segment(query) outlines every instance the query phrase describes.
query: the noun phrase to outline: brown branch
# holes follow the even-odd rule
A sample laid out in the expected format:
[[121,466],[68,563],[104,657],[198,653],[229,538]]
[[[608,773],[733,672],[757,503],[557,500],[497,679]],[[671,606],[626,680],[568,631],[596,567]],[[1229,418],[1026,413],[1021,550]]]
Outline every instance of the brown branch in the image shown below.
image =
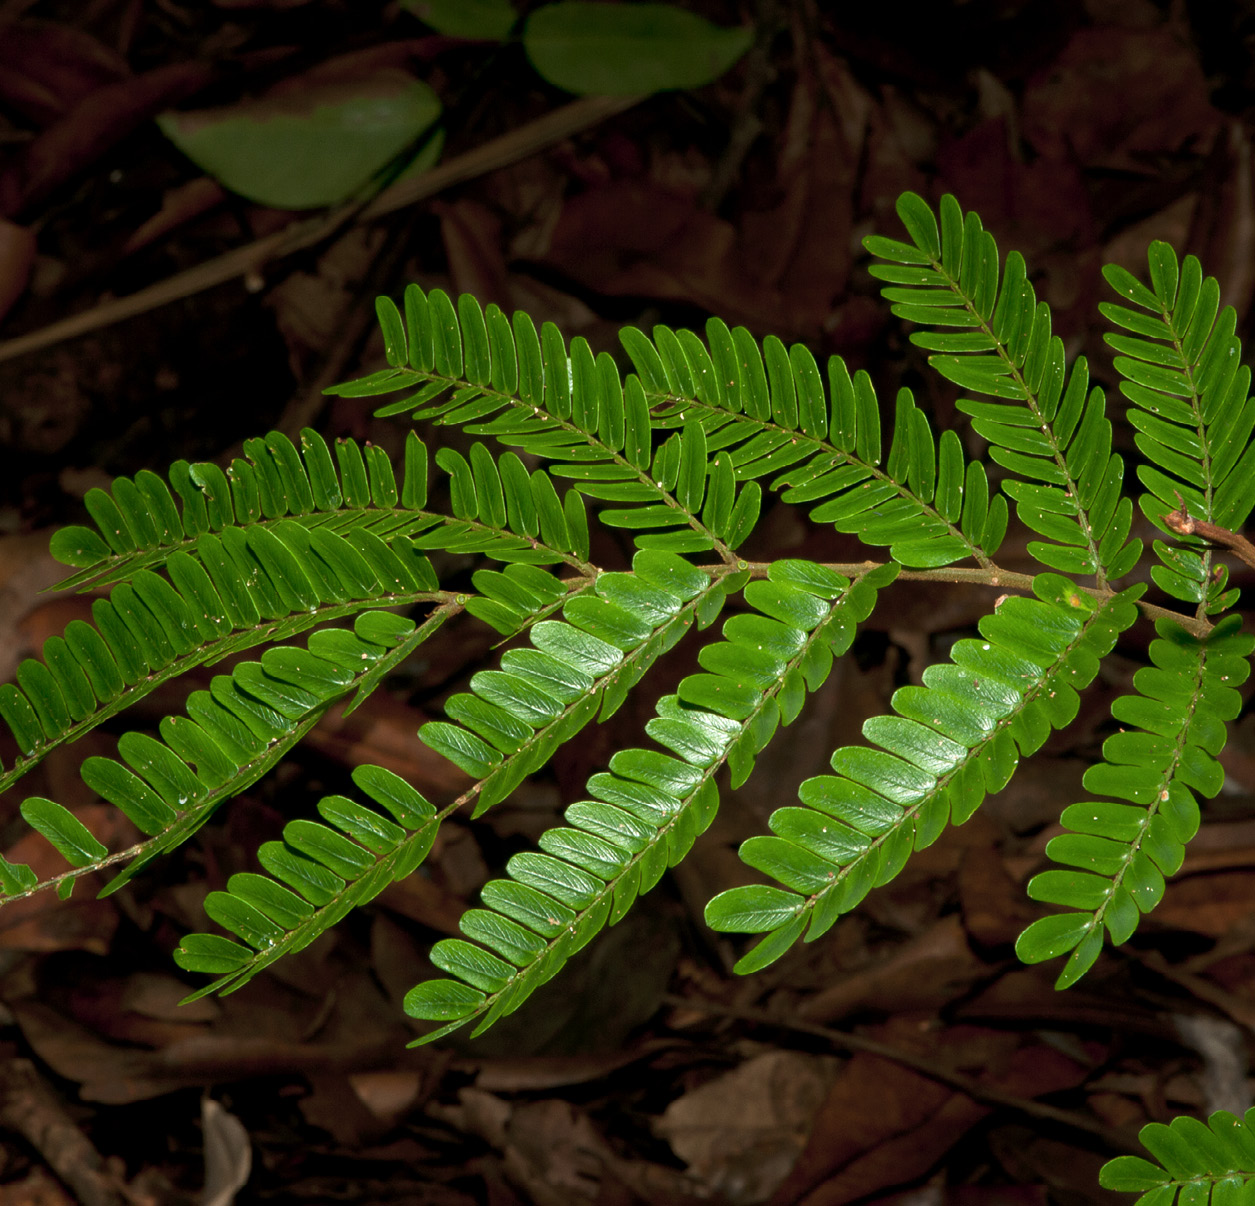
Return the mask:
[[[994,565],[990,569],[958,567],[916,570],[901,569],[895,581],[939,581],[987,586],[1000,589],[1032,593],[1034,575],[1007,570]],[[1152,620],[1169,619],[1200,639],[1206,637],[1213,626],[1208,620],[1180,613],[1140,599],[1134,602],[1141,614]],[[878,567],[881,563],[866,561],[855,563],[825,563],[825,567],[847,577],[857,576]],[[1077,588],[1102,604],[1117,592],[1078,584]],[[755,577],[767,577],[771,563],[746,563]],[[736,572],[736,564],[728,567],[719,567],[722,572]]]
[[1255,569],[1255,546],[1243,535],[1203,520],[1191,517],[1185,504],[1178,493],[1179,509],[1164,514],[1163,521],[1177,535],[1194,536],[1228,549],[1249,566]]
[[582,98],[417,176],[390,186],[364,207],[356,204],[341,207],[311,219],[299,219],[280,230],[129,295],[98,304],[88,310],[13,339],[0,342],[0,362],[103,328],[240,277],[255,274],[264,264],[318,244],[347,223],[371,221],[464,182],[523,159],[638,103],[643,97],[594,97]]
[[128,1199],[116,1175],[69,1115],[56,1093],[28,1059],[14,1058],[0,1062],[0,1129],[17,1133],[27,1140],[83,1206],[122,1206]]

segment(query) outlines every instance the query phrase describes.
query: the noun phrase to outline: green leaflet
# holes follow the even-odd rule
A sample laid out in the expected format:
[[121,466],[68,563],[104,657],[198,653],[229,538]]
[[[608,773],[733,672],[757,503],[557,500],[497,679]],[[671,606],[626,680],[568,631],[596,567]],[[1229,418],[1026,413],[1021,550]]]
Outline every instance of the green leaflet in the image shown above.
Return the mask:
[[[649,402],[635,377],[623,382],[612,359],[604,353],[594,357],[586,342],[577,338],[568,349],[556,328],[546,323],[539,336],[527,315],[516,314],[510,323],[496,306],[482,312],[476,299],[463,295],[455,303],[439,289],[427,294],[410,285],[404,303],[409,367],[328,391],[353,396],[411,390],[408,397],[381,407],[378,415],[408,413],[412,419],[462,424],[470,434],[492,437],[551,462],[547,472],[532,473],[529,499],[516,456],[502,458],[500,483],[511,522],[534,532],[537,522],[547,542],[567,551],[577,551],[585,521],[570,492],[564,509],[558,507],[549,476],[572,479],[574,493],[609,504],[599,512],[600,522],[633,531],[635,547],[682,553],[731,550],[748,538],[758,517],[761,489],[752,483],[739,489],[724,470],[711,481],[705,425],[695,422],[654,453]],[[471,494],[466,472],[459,473],[456,499],[467,500]],[[473,360],[464,368],[459,351],[462,346],[474,347]],[[442,449],[446,467],[457,467],[461,457]],[[389,302],[389,321],[401,312]]]
[[[216,465],[175,466],[170,479],[183,504],[181,512],[164,483],[151,472],[114,480],[112,493],[95,490],[88,509],[126,547],[112,554],[89,529],[63,529],[54,540],[54,553],[87,567],[61,584],[83,588],[116,582],[110,597],[93,603],[94,627],[78,620],[44,645],[44,664],[29,658],[18,668],[18,686],[0,690],[0,711],[24,757],[6,772],[0,767],[0,790],[10,786],[51,748],[81,734],[192,665],[212,661],[264,641],[284,639],[320,622],[354,614],[367,604],[412,602],[439,594],[439,583],[424,550],[482,553],[521,569],[565,560],[577,564],[587,549],[587,533],[568,493],[566,513],[547,477],[533,475],[529,490],[542,483],[549,519],[545,535],[517,496],[519,464],[500,467],[481,444],[472,445],[469,460],[448,449],[436,458],[451,478],[455,515],[451,519],[421,509],[427,498],[427,448],[413,433],[406,441],[404,478],[399,485],[383,450],[341,439],[336,445],[337,471],[325,440],[306,428],[300,451],[279,432],[245,444],[249,459],[238,458],[226,475]],[[147,567],[165,568],[169,580]],[[554,534],[559,546],[544,544]]]
[[[746,584],[743,596],[759,615],[733,617],[724,623],[724,639],[701,650],[706,672],[683,679],[676,694],[661,698],[645,732],[669,754],[643,749],[621,750],[612,757],[609,771],[589,780],[590,799],[568,807],[565,827],[549,830],[539,839],[544,855],[517,854],[506,867],[511,879],[494,881],[484,889],[485,910],[473,910],[462,931],[482,946],[446,939],[433,948],[433,963],[462,980],[421,982],[407,994],[405,1007],[410,1016],[444,1025],[419,1041],[430,1042],[477,1017],[480,1031],[521,1003],[608,922],[612,925],[684,855],[713,818],[718,802],[713,775],[726,760],[734,786],[744,781],[778,724],[796,717],[798,707],[784,702],[792,691],[816,690],[853,639],[856,622],[871,612],[877,591],[895,578],[896,566],[879,567],[854,582],[814,563],[784,559],[772,565],[769,579]],[[659,623],[675,625],[702,597],[719,586],[669,553],[640,552],[634,561],[634,575],[602,575],[608,596],[634,605]],[[740,908],[754,925],[797,912],[763,889]],[[531,724],[520,683],[501,683],[500,709]],[[481,719],[479,732],[488,736],[488,723]]]
[[1100,1184],[1105,1189],[1142,1194],[1140,1201],[1172,1206],[1180,1192],[1182,1201],[1205,1203],[1243,1202],[1249,1197],[1255,1165],[1255,1110],[1248,1110],[1242,1118],[1224,1110],[1212,1113],[1205,1123],[1189,1116],[1177,1117],[1168,1124],[1150,1123],[1139,1132],[1140,1141],[1154,1161],[1127,1154],[1106,1162],[1100,1173]]
[[[449,721],[430,721],[421,728],[419,738],[478,780],[476,815],[508,796],[526,775],[544,765],[555,750],[595,718],[603,720],[612,715],[655,660],[674,645],[694,623],[710,622],[735,582],[701,572],[672,552],[650,549],[637,552],[631,573],[606,573],[571,594],[530,566],[511,566],[505,572],[479,571],[474,582],[488,597],[469,609],[505,633],[515,632],[529,621],[532,649],[512,650],[502,657],[501,670],[483,671],[471,677],[469,692],[455,694],[444,705]],[[563,621],[539,618],[562,608]]]
[[993,401],[962,397],[957,406],[972,417],[972,427],[990,443],[990,457],[1011,472],[1002,489],[1015,500],[1021,521],[1047,539],[1028,543],[1029,552],[1046,567],[1071,574],[1096,574],[1100,585],[1129,573],[1140,557],[1141,541],[1130,538],[1132,502],[1121,495],[1123,460],[1111,452],[1111,430],[1101,389],[1089,389],[1087,362],[1079,358],[1067,375],[1062,341],[1052,334],[1049,308],[1037,299],[1021,256],[1010,253],[1000,279],[997,246],[974,213],[964,214],[952,196],[942,197],[939,222],[922,198],[907,192],[898,201],[898,212],[912,239],[911,245],[872,235],[863,241],[868,250],[889,263],[871,265],[871,274],[889,283],[881,290],[897,315],[924,327],[943,327],[942,333],[918,329],[911,341],[931,351],[930,365],[961,388]]
[[[1133,334],[1110,333],[1105,338],[1118,353],[1113,364],[1124,379],[1119,389],[1133,403],[1127,418],[1136,431],[1134,441],[1148,463],[1138,466],[1138,475],[1148,491],[1139,498],[1140,509],[1159,529],[1177,536],[1164,517],[1186,503],[1191,517],[1234,530],[1240,529],[1255,502],[1250,479],[1255,468],[1249,445],[1255,422],[1255,403],[1250,398],[1250,369],[1240,366],[1240,344],[1235,335],[1236,316],[1231,307],[1220,308],[1220,288],[1214,277],[1204,277],[1198,260],[1190,255],[1179,265],[1173,248],[1156,240],[1148,250],[1152,289],[1113,264],[1103,270],[1108,282],[1126,304],[1101,303],[1104,317]],[[1214,553],[1205,543],[1185,537],[1185,548],[1154,542],[1161,564],[1150,569],[1155,583],[1169,595],[1201,606],[1208,615],[1221,612],[1236,602],[1236,591],[1226,591],[1226,573],[1214,573]]]
[[[428,295],[410,285],[405,303],[410,369],[337,388],[333,392],[383,394],[406,388],[414,393],[376,412],[466,425],[471,434],[488,435],[552,462],[549,474],[572,479],[575,491],[602,504],[600,522],[632,531],[635,546],[683,553],[734,550],[749,537],[758,518],[763,477],[790,502],[810,502],[812,518],[888,548],[901,564],[933,568],[970,557],[987,566],[1005,532],[1007,511],[1001,497],[990,503],[983,465],[966,462],[958,436],[936,438],[908,391],[902,391],[887,463],[882,469],[879,405],[866,372],[851,376],[840,358],[830,359],[826,384],[810,351],[769,337],[761,346],[742,328],[731,331],[716,318],[707,323],[705,343],[693,333],[655,326],[652,339],[629,327],[621,337],[637,371],[622,382],[613,361],[576,339],[568,350],[551,326],[540,339],[525,314],[508,323],[495,307],[482,314],[472,298],[452,301],[438,290]],[[437,314],[462,335],[473,332],[485,358],[473,383],[437,363]],[[494,373],[512,381],[514,367],[523,368],[516,396],[494,383]],[[677,431],[653,449],[650,429]],[[477,334],[486,322],[496,335],[485,343]]]
[[[209,565],[202,537],[249,529],[249,550],[237,553],[237,571],[250,569],[249,557],[258,559],[285,601],[309,589],[298,570],[283,574],[283,551],[267,539],[272,533],[302,561],[312,546],[316,576],[330,571],[330,582],[347,574],[358,582],[373,569],[381,582],[406,573],[378,551],[372,537],[400,556],[401,564],[437,590],[434,574],[414,549],[438,548],[453,552],[485,552],[498,560],[551,564],[571,557],[572,547],[548,548],[537,542],[533,509],[519,507],[513,463],[507,471],[480,445],[472,446],[470,460],[447,448],[435,458],[451,480],[454,514],[450,518],[423,509],[427,500],[428,455],[425,444],[413,432],[406,441],[401,481],[381,448],[343,439],[336,441],[334,464],[328,444],[308,427],[302,433],[300,450],[279,432],[245,442],[245,456],[235,459],[225,475],[216,465],[175,463],[169,479],[183,506],[176,504],[171,490],[152,472],[114,480],[111,492],[93,490],[85,501],[98,528],[71,527],[60,530],[52,541],[53,555],[81,570],[58,585],[79,589],[128,580],[143,568],[164,566],[178,549]],[[330,543],[332,535],[357,543],[365,567]]]
[[24,801],[21,807],[22,818],[49,841],[66,860],[77,868],[92,865],[107,854],[107,849],[64,807],[44,798],[32,797]]
[[801,784],[800,804],[777,809],[768,820],[773,835],[748,839],[739,852],[746,863],[784,886],[764,908],[759,887],[734,888],[717,895],[707,907],[706,921],[717,930],[771,934],[740,961],[738,969],[755,970],[780,956],[805,929],[808,941],[820,936],[872,888],[895,877],[911,851],[933,842],[947,824],[967,821],[986,794],[1003,788],[1021,755],[1035,752],[1051,729],[1067,725],[1077,710],[1077,689],[1089,683],[1120,632],[1135,620],[1135,590],[1097,605],[1066,579],[1046,572],[1034,580],[1036,599],[1008,598],[979,625],[982,639],[957,642],[950,663],[931,666],[924,673],[924,687],[901,687],[892,700],[896,715],[870,719],[863,729],[872,746],[839,748],[831,758],[835,776],[819,776]]
[[214,991],[234,991],[283,955],[304,948],[352,909],[369,901],[390,883],[412,874],[431,848],[440,820],[434,807],[400,777],[381,767],[363,764],[352,771],[353,782],[388,815],[341,796],[324,797],[317,806],[327,825],[298,819],[285,826],[284,841],[264,844],[258,858],[270,877],[246,872],[232,876],[225,891],[210,892],[205,904],[209,916],[248,945],[212,934],[189,934],[174,953],[175,962],[186,971],[209,973],[219,977],[187,998],[191,1001]]
[[1142,915],[1160,903],[1166,877],[1180,869],[1186,844],[1198,829],[1199,809],[1195,792],[1210,798],[1221,789],[1224,774],[1216,758],[1225,743],[1226,722],[1236,718],[1242,703],[1236,688],[1246,679],[1255,638],[1241,632],[1238,617],[1229,617],[1214,628],[1206,640],[1198,640],[1168,620],[1157,621],[1158,639],[1149,646],[1153,668],[1143,668],[1133,676],[1137,695],[1121,696],[1111,705],[1114,718],[1127,726],[1104,743],[1104,760],[1087,770],[1083,783],[1089,790],[1128,802],[1088,801],[1065,808],[1060,821],[1070,832],[1050,840],[1045,853],[1067,870],[1046,870],[1029,882],[1030,897],[1080,911],[1038,919],[1019,936],[1017,954],[1031,964],[1071,952],[1056,985],[1066,987],[1086,972],[1101,950],[1104,928],[1114,943],[1128,941]]
[[[764,968],[801,938],[814,939],[952,823],[961,823],[1058,729],[1068,723],[1144,588],[1114,594],[1109,584],[1135,569],[1141,550],[1105,398],[1081,361],[1069,367],[1021,256],[1000,256],[976,215],[906,194],[898,204],[908,240],[867,239],[886,298],[961,397],[956,403],[996,466],[995,491],[965,429],[938,432],[907,389],[883,408],[867,373],[711,318],[702,334],[662,326],[621,332],[630,371],[582,338],[437,290],[376,301],[388,367],[332,392],[384,401],[378,413],[465,429],[468,438],[431,449],[411,431],[395,469],[384,447],[273,432],[247,441],[231,465],[174,463],[165,478],[144,470],[84,497],[91,524],[58,532],[52,550],[77,570],[66,585],[112,588],[0,687],[0,711],[20,754],[0,778],[5,789],[43,757],[184,671],[262,643],[273,647],[189,696],[185,712],[118,738],[116,758],[87,758],[81,777],[144,834],[134,849],[110,853],[65,807],[35,795],[21,809],[70,864],[50,881],[67,891],[81,874],[126,862],[106,891],[117,889],[275,763],[338,700],[350,710],[458,610],[489,624],[510,646],[453,694],[421,735],[474,780],[441,812],[386,769],[357,767],[353,790],[325,797],[205,903],[225,933],[187,935],[177,960],[230,990],[420,866],[442,817],[464,803],[490,808],[594,720],[612,716],[655,661],[689,633],[699,668],[657,701],[642,746],[619,749],[536,849],[518,853],[431,959],[447,976],[413,988],[406,1009],[445,1032],[474,1018],[482,1028],[512,1010],[686,854],[718,810],[717,775],[741,785],[779,729],[797,719],[889,582],[971,559],[946,575],[1014,589],[1025,580],[994,564],[1012,500],[1043,566],[1031,598],[1002,598],[969,636],[864,726],[865,743],[835,751],[831,773],[809,779],[740,850],[756,882],[719,895],[707,912],[716,928],[761,936],[736,968]],[[1119,267],[1106,270],[1120,302],[1105,305],[1148,518],[1160,530],[1152,581],[1195,613],[1159,624],[1150,662],[1111,709],[1117,727],[1083,780],[1090,798],[1067,807],[1029,895],[1062,909],[1031,924],[1017,946],[1027,961],[1066,956],[1059,983],[1071,983],[1158,902],[1200,820],[1197,799],[1221,789],[1220,754],[1254,643],[1238,631],[1222,548],[1255,505],[1255,409],[1232,314],[1196,261],[1152,243],[1146,284]],[[1142,1140],[1156,1163],[1128,1156],[1106,1166],[1104,1185],[1141,1194],[1147,1206],[1245,1201],[1255,1180],[1250,1121],[1221,1114],[1146,1128]],[[890,564],[741,559],[776,553],[756,530],[765,489],[821,525],[890,551]],[[0,858],[0,891],[15,898],[43,887],[32,869]],[[455,555],[460,593],[442,591],[428,554]],[[427,611],[420,624],[397,613],[418,603]],[[736,597],[718,636],[704,634]],[[317,626],[353,616],[353,629]]]
[[811,504],[811,518],[887,547],[901,564],[931,568],[973,556],[984,564],[1000,544],[1005,528],[1005,506],[964,508],[963,497],[968,477],[976,474],[984,484],[983,467],[966,465],[956,436],[936,443],[929,424],[907,390],[899,393],[897,421],[887,463],[882,469],[879,405],[866,373],[852,377],[839,357],[829,360],[827,397],[815,358],[800,345],[789,349],[769,336],[761,350],[742,329],[732,332],[715,318],[706,325],[708,347],[690,333],[655,327],[653,345],[637,331],[622,334],[647,393],[661,403],[655,419],[667,427],[699,416],[711,447],[720,450],[737,480],[774,476],[771,486],[788,502]]
[[[160,725],[161,741],[136,732],[122,734],[117,747],[123,761],[97,756],[86,758],[81,771],[84,784],[121,810],[147,838],[125,853],[129,863],[103,890],[114,892],[157,857],[193,835],[223,800],[237,794],[267,771],[311,728],[332,701],[376,682],[440,627],[446,614],[440,610],[421,627],[387,612],[362,612],[352,629],[326,629],[310,635],[306,649],[287,647],[268,650],[260,663],[240,663],[230,675],[216,676],[209,690],[194,691],[187,700],[187,717],[166,717]],[[57,878],[67,887],[79,873],[96,868],[107,852],[63,806],[37,797],[23,802],[23,815],[78,870]],[[30,868],[5,864],[10,873],[0,885],[8,895],[25,895],[37,886]],[[359,827],[356,837],[370,836]]]

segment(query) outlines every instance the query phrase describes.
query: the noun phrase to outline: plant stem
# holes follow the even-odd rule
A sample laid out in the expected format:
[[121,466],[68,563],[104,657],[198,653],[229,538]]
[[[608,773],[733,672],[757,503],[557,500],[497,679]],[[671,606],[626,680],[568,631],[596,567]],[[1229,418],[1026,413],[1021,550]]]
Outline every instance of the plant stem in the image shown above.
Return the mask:
[[1245,536],[1201,519],[1196,519],[1189,515],[1186,505],[1182,501],[1179,510],[1166,513],[1163,517],[1164,521],[1176,534],[1194,536],[1229,549],[1247,565],[1255,568],[1255,546]]
[[[941,581],[998,587],[1031,594],[1035,575],[1016,572],[995,566],[991,569],[947,567],[917,570],[902,569],[898,575],[898,581]],[[1206,620],[1175,611],[1138,599],[1136,605],[1142,614],[1151,620],[1170,619],[1196,637],[1203,638],[1212,630],[1212,624]],[[848,577],[866,573],[884,563],[865,561],[854,563],[823,563],[826,568]],[[1100,602],[1108,599],[1116,592],[1108,588],[1086,587],[1078,584],[1077,588]],[[745,562],[755,578],[767,578],[771,562]],[[721,572],[729,572],[738,567],[711,567]]]

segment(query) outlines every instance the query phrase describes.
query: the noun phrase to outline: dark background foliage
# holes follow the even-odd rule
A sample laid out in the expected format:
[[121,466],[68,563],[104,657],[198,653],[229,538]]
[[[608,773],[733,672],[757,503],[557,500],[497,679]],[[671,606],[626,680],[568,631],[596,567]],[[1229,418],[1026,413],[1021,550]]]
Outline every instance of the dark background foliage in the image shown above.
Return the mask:
[[[1120,413],[1096,309],[1106,260],[1139,270],[1152,237],[1199,255],[1247,329],[1255,280],[1251,147],[1255,8],[1200,0],[976,0],[947,4],[694,0],[687,6],[722,24],[757,23],[756,46],[728,76],[698,93],[657,95],[531,155],[533,122],[569,100],[537,79],[517,46],[471,45],[436,36],[398,5],[337,0],[7,0],[0,4],[0,523],[0,668],[5,674],[90,603],[38,594],[61,575],[45,552],[50,527],[80,519],[82,494],[120,472],[232,455],[246,435],[310,425],[399,449],[404,430],[320,389],[382,361],[370,300],[414,280],[521,309],[612,351],[620,324],[700,325],[709,312],[870,368],[883,400],[907,383],[941,426],[958,422],[952,387],[930,375],[866,275],[861,236],[899,233],[892,207],[900,191],[952,192],[1029,265],[1070,351],[1086,353]],[[1127,950],[1105,956],[1079,989],[1054,994],[1049,970],[1018,966],[1010,943],[1036,912],[1021,888],[1110,726],[1108,703],[1126,685],[1150,634],[1132,629],[1083,703],[1081,715],[967,825],[949,833],[826,938],[748,981],[729,974],[736,950],[701,924],[703,902],[743,874],[733,850],[792,789],[990,608],[993,592],[896,586],[841,668],[768,752],[687,862],[520,1015],[477,1042],[413,1051],[398,1002],[489,874],[543,831],[618,746],[636,742],[653,701],[693,665],[683,644],[643,695],[480,822],[447,824],[425,870],[237,996],[176,1009],[185,990],[167,956],[185,930],[203,927],[200,900],[361,761],[391,766],[437,800],[462,790],[462,776],[416,741],[416,727],[491,657],[492,633],[468,618],[347,721],[332,713],[280,771],[226,808],[199,843],[109,901],[34,899],[0,914],[0,1203],[193,1202],[214,1159],[239,1169],[241,1132],[200,1114],[205,1091],[237,1117],[254,1155],[242,1202],[844,1203],[868,1199],[973,1206],[1097,1200],[1096,1169],[1149,1119],[1249,1105],[1248,1034],[1255,1017],[1255,728],[1243,717],[1223,757],[1229,777],[1167,898]],[[247,272],[112,325],[95,325],[112,301],[207,264],[298,219],[227,196],[166,142],[150,119],[168,107],[222,105],[337,74],[354,80],[384,65],[427,80],[444,101],[447,162],[504,133],[517,139],[516,160],[376,222],[349,222],[308,251],[249,263]],[[123,821],[80,785],[74,764],[114,739],[100,730],[42,766],[0,805],[0,849],[41,866],[16,811],[21,795],[45,794],[75,808],[107,840],[128,841]],[[779,507],[766,513],[750,552],[837,560],[855,550]],[[154,728],[187,687],[147,698],[130,723]],[[92,329],[74,339],[39,334],[70,315]],[[621,564],[626,550],[602,536],[599,563]],[[462,581],[471,563],[446,557],[441,573]],[[1005,562],[1027,569],[1013,528]]]

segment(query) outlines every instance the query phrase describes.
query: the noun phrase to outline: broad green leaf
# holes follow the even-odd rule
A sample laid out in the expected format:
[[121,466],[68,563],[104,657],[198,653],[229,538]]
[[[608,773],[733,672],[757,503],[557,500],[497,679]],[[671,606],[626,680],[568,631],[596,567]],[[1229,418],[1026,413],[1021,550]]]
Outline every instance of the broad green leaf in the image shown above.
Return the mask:
[[509,35],[518,14],[508,0],[404,0],[404,6],[426,24],[447,36],[478,41],[501,41]]
[[227,188],[261,204],[284,209],[304,209],[336,204],[349,198],[430,128],[440,115],[440,100],[429,86],[401,72],[388,70],[351,83],[338,83],[202,111],[168,112],[157,119],[162,132],[188,157]]
[[714,25],[696,14],[667,4],[649,3],[616,4],[565,0],[538,8],[527,21],[522,44],[535,68],[547,81],[573,93],[627,95],[700,87],[718,78],[746,52],[754,37],[750,28],[726,28]]

